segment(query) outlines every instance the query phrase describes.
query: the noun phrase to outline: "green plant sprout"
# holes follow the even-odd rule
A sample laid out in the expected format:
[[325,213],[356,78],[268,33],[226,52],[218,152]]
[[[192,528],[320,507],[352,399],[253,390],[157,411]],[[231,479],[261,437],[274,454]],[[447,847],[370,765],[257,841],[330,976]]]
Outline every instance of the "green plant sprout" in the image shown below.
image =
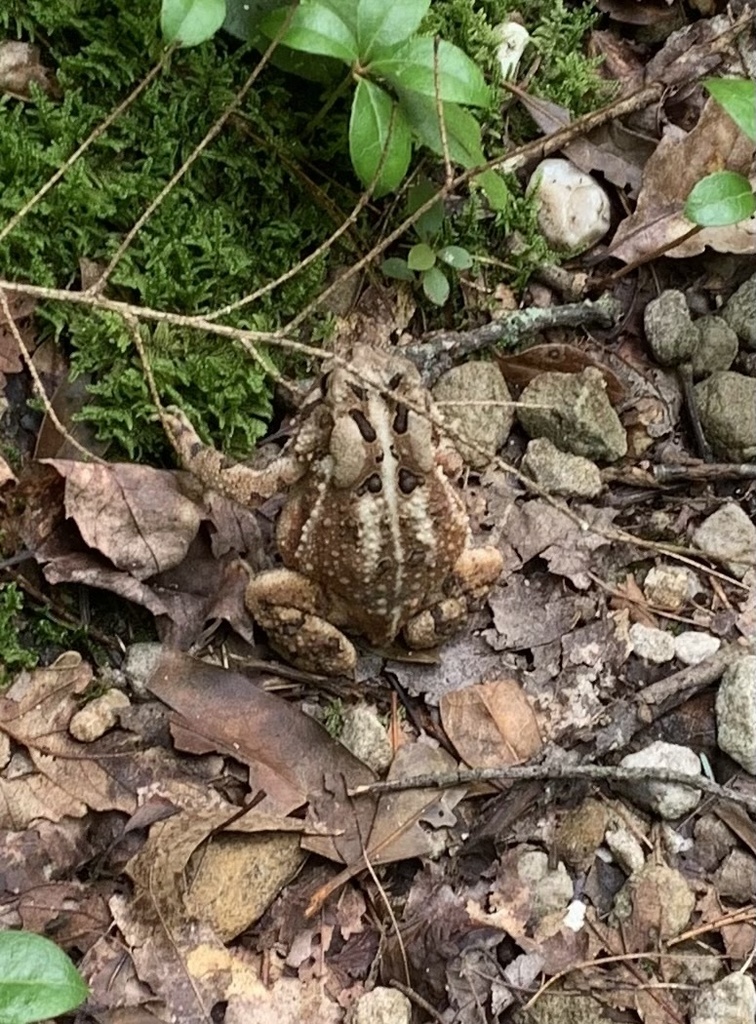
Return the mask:
[[[383,261],[381,268],[385,276],[420,284],[427,298],[438,306],[444,305],[450,293],[450,283],[442,265],[454,270],[470,269],[474,260],[468,250],[458,245],[440,245],[439,240],[444,222],[443,203],[439,200],[418,218],[413,227],[419,241],[410,248],[406,259],[399,257],[390,257]],[[409,191],[406,211],[411,215],[432,197],[436,190],[428,180],[416,183]]]
[[[350,68],[347,77],[336,90],[336,95],[355,84],[348,129],[350,160],[357,176],[377,197],[396,190],[408,172],[415,142],[469,169],[485,163],[480,126],[466,106],[487,108],[491,96],[480,69],[459,47],[443,39],[416,33],[431,4],[428,0],[303,0],[295,7],[260,14],[259,21],[248,26],[253,33],[257,29],[290,50],[332,59]],[[161,21],[166,41],[191,46],[212,36],[220,26],[222,0],[163,0]],[[483,172],[478,179],[492,207],[498,210],[506,200],[504,182],[494,171]]]
[[[756,210],[756,196],[750,182],[745,176],[732,171],[724,170],[706,176],[694,186],[689,194],[684,207],[684,215],[695,224],[702,227],[724,226],[738,223],[753,215]],[[756,142],[756,82],[748,80],[731,78],[705,79],[703,85],[711,95],[752,142]]]

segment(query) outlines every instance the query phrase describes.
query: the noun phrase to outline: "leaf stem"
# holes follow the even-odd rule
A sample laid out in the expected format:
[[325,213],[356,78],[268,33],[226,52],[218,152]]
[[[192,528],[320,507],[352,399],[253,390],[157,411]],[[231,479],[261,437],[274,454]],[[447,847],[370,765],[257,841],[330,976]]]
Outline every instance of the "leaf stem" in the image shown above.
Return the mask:
[[308,137],[312,135],[322,122],[335,103],[344,95],[351,84],[353,75],[351,68],[348,73],[336,87],[332,90],[330,95],[323,106],[313,119],[309,127],[307,134]]

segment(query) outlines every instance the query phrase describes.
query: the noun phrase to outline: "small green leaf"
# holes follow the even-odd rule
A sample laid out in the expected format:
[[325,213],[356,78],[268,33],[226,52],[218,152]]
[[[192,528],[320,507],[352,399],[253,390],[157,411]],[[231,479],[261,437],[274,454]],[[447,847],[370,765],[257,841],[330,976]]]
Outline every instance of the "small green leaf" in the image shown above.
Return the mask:
[[506,209],[512,199],[508,188],[505,182],[497,172],[493,170],[488,170],[476,176],[475,180],[479,183],[485,194],[492,209],[497,210],[502,210]]
[[401,258],[395,257],[390,257],[383,261],[381,265],[381,269],[385,276],[396,279],[408,281],[415,281],[414,275],[407,265],[407,261]]
[[161,8],[161,29],[164,39],[169,43],[176,43],[184,48],[198,45],[213,37],[223,24],[226,14],[226,0],[163,0]]
[[685,216],[694,223],[703,227],[713,227],[735,224],[748,218],[756,211],[756,198],[749,182],[744,176],[730,171],[721,171],[707,176],[697,183],[689,194],[684,209]]
[[436,261],[436,255],[429,245],[424,242],[420,242],[412,247],[408,255],[407,262],[410,269],[414,271],[427,271],[435,265]]
[[395,87],[410,90],[435,98],[437,93],[434,65],[437,57],[438,65],[438,94],[441,100],[485,107],[489,101],[489,94],[482,73],[475,63],[460,49],[453,44],[443,40],[436,42],[433,37],[418,36],[395,48],[383,52],[369,63],[370,73],[386,78]]
[[[358,48],[355,36],[346,23],[330,8],[314,0],[302,0],[292,15],[287,28],[280,40],[282,44],[293,49],[326,56],[335,57],[350,65],[358,56]],[[272,13],[263,20],[261,28],[272,39],[279,31],[289,15],[289,8]]]
[[439,268],[434,266],[422,274],[422,285],[424,293],[430,301],[439,306],[443,306],[446,302],[448,298],[450,290],[449,282],[444,274]]
[[732,78],[711,78],[703,80],[703,84],[715,100],[721,105],[736,124],[752,142],[756,142],[756,81]]
[[411,157],[411,132],[404,113],[395,101],[381,88],[366,79],[360,79],[356,88],[351,111],[349,130],[349,142],[350,156],[354,170],[364,185],[368,186],[373,182],[380,166],[380,172],[374,188],[374,195],[379,196],[396,189],[407,172]]
[[[421,240],[428,242],[440,231],[444,216],[443,202],[439,199],[417,219],[414,225],[414,229]],[[407,213],[411,215],[422,206],[437,193],[437,188],[427,179],[422,179],[410,187],[407,200]]]
[[437,252],[438,259],[455,269],[460,270],[469,269],[473,263],[472,255],[462,247],[454,245],[450,245],[444,247]]
[[417,30],[430,5],[430,0],[357,0],[357,36],[362,60],[368,60],[374,47],[390,48],[407,39]]
[[88,996],[88,988],[67,955],[48,939],[32,933],[19,931],[5,931],[0,933],[0,1021],[4,1024],[28,1024],[60,1015],[80,1005]]
[[[481,131],[477,121],[469,112],[454,104],[445,103],[442,107],[446,130],[446,139],[451,160],[467,168],[482,165],[485,161],[481,143]],[[443,149],[435,99],[410,91],[401,91],[401,107],[406,113],[412,129],[420,141],[438,155],[443,155]]]

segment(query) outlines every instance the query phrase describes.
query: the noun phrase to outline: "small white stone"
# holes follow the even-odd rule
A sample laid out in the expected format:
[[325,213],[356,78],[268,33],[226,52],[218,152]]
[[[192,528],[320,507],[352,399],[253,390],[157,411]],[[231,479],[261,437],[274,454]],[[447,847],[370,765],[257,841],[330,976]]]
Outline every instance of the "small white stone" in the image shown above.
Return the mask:
[[721,645],[721,641],[716,637],[706,633],[693,631],[686,631],[674,637],[675,654],[676,658],[685,665],[693,665],[698,664],[715,653]]
[[550,245],[559,250],[577,253],[588,249],[602,238],[609,229],[611,221],[609,199],[602,187],[589,175],[581,171],[569,160],[558,158],[548,158],[539,164],[530,179],[527,192],[535,195],[539,208],[538,219],[540,229]]
[[[692,811],[698,804],[701,794],[696,788],[649,780],[624,783],[624,786],[640,804],[654,811],[665,819],[676,819]],[[647,768],[680,772],[694,777],[700,775],[701,768],[699,758],[689,747],[657,741],[637,752],[627,755],[620,761],[620,767],[633,768]]]
[[671,633],[654,627],[650,627],[640,623],[634,623],[629,630],[629,638],[635,654],[654,664],[662,664],[672,660],[675,655],[674,638]]
[[69,731],[74,738],[81,742],[91,742],[97,739],[116,724],[118,709],[130,706],[130,702],[127,696],[119,690],[111,689],[91,701],[72,716],[69,725]]

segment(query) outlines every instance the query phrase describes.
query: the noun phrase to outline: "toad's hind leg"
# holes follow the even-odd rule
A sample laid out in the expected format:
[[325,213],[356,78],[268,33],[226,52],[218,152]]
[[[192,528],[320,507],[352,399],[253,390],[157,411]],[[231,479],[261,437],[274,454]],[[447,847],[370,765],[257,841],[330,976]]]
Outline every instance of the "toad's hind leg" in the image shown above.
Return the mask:
[[272,647],[290,662],[299,668],[325,675],[347,675],[353,672],[356,662],[356,649],[343,633],[324,618],[322,613],[326,610],[326,603],[320,587],[302,575],[289,569],[280,568],[263,572],[253,578],[248,585],[245,596],[246,605],[254,619],[266,632]]

